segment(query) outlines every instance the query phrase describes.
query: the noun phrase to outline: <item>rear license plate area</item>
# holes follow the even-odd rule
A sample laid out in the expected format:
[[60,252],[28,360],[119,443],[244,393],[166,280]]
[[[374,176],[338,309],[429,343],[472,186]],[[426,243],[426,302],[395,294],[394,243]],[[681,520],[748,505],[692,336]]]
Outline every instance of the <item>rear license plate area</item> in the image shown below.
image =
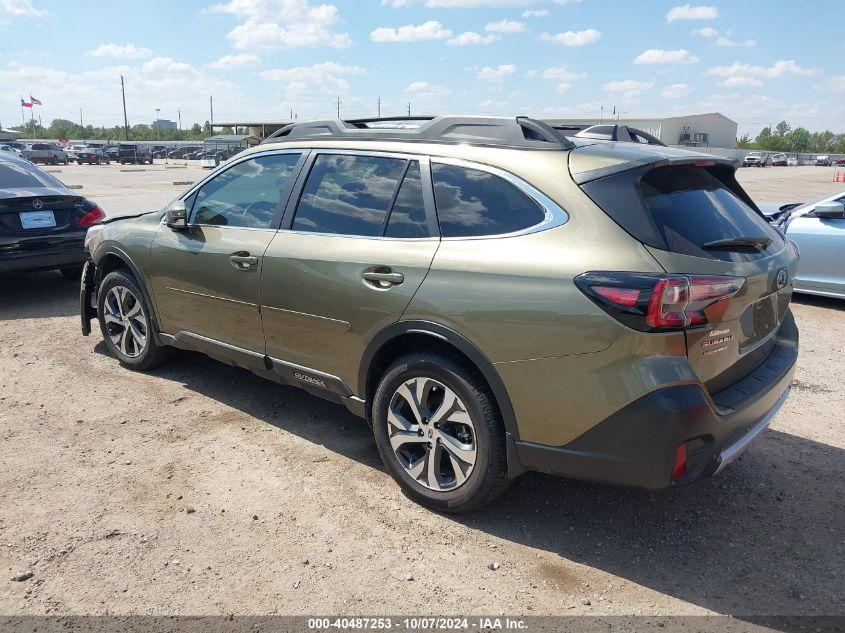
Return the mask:
[[43,210],[39,211],[20,212],[19,215],[22,228],[27,230],[36,229],[51,228],[56,227],[56,220],[53,210]]
[[778,323],[777,295],[771,295],[756,302],[748,307],[740,318],[740,327],[742,334],[741,346],[740,352],[756,344],[765,338],[776,329]]

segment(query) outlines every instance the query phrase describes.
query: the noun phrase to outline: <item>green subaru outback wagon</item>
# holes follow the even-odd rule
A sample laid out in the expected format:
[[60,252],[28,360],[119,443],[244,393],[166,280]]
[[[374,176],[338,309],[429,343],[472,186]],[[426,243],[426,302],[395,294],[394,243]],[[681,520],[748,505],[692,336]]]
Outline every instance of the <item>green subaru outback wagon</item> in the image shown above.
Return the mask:
[[205,177],[162,211],[108,221],[89,230],[80,301],[84,334],[96,317],[107,346],[124,367],[147,371],[162,361],[170,347],[194,350],[341,404],[370,423],[387,470],[410,497],[436,510],[465,513],[492,500],[526,469],[653,490],[688,483],[721,471],[767,426],[787,396],[797,356],[798,334],[789,306],[798,257],[795,247],[768,223],[735,178],[735,166],[725,159],[664,147],[645,134],[624,131],[568,133],[530,118],[437,117],[414,121],[321,121],[290,125]]

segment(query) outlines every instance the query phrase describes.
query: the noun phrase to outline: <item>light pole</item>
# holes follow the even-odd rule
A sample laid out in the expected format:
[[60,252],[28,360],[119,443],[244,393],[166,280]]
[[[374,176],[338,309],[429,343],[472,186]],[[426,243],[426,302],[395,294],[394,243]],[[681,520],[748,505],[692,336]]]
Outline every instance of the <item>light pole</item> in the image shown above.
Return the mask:
[[157,133],[157,141],[160,141],[160,133],[159,116],[160,108],[155,108],[156,114],[156,120],[155,125]]

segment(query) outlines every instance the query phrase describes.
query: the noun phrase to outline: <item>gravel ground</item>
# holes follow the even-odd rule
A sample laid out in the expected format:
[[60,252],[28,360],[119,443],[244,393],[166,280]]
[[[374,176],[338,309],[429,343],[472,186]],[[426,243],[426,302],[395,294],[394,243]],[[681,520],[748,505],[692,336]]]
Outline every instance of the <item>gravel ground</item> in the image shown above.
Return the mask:
[[[340,407],[191,353],[177,353],[169,365],[147,375],[121,369],[97,336],[80,336],[76,287],[53,272],[0,277],[0,614],[429,614],[433,613],[614,614],[845,614],[845,505],[845,302],[798,297],[793,304],[803,341],[793,393],[770,427],[739,460],[717,478],[659,495],[529,474],[516,481],[502,500],[471,516],[458,518],[434,514],[406,500],[383,469],[368,427]],[[130,176],[114,190],[99,182],[95,199],[118,200],[129,191],[144,190],[145,203],[166,203],[179,187],[160,185],[173,171],[116,172],[114,166],[100,169]],[[741,170],[741,178],[759,198],[784,174],[823,173],[821,168]],[[69,167],[62,171],[94,174],[98,167]]]

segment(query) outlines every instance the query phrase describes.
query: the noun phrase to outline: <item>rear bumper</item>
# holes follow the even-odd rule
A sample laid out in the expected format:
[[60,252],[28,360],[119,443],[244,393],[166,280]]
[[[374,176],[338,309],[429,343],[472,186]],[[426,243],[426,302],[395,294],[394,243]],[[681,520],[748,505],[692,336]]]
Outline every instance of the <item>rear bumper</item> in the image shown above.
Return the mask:
[[31,248],[0,253],[0,272],[41,270],[52,269],[83,264],[86,257],[84,250],[84,234],[77,234],[62,240],[57,244],[57,239],[50,237],[51,243],[49,247],[43,249]]
[[[788,396],[797,358],[798,333],[790,311],[779,330],[774,350],[754,371],[733,385],[711,396],[701,384],[679,384],[660,388],[632,402],[568,444],[555,447],[510,439],[509,453],[511,473],[525,469],[614,484],[652,489],[657,489],[688,483],[716,474],[736,458],[769,424]],[[685,474],[677,479],[672,477],[676,453],[680,444],[686,444],[687,462]]]

